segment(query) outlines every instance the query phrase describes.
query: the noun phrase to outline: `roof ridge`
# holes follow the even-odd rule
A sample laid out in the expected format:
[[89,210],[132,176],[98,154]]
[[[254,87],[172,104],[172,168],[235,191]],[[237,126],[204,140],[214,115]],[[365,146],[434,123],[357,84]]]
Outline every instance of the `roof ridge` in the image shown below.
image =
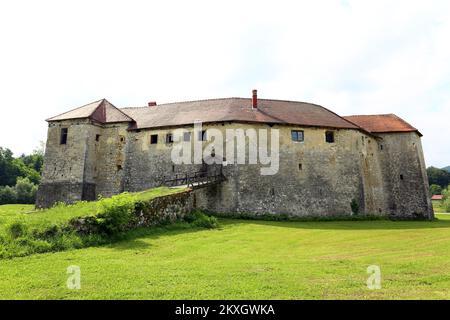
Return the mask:
[[399,118],[398,116],[392,113],[388,113],[384,114],[366,114],[350,115],[346,115],[342,117],[351,117],[368,116],[391,116],[391,115],[395,116]]
[[[178,101],[158,104],[155,107],[166,105],[179,104],[183,103],[202,102],[210,101],[229,100],[235,99],[244,100],[250,100],[253,98],[249,97],[225,97],[221,98],[209,98],[205,99],[193,100]],[[299,103],[312,105],[316,106],[321,107],[331,112],[330,110],[318,104],[310,102],[293,100],[274,99],[262,98],[258,98],[258,100],[271,101],[283,102],[294,103]],[[142,106],[138,107],[122,107],[119,109],[131,109],[148,108],[148,106]],[[342,116],[337,115],[340,117]]]

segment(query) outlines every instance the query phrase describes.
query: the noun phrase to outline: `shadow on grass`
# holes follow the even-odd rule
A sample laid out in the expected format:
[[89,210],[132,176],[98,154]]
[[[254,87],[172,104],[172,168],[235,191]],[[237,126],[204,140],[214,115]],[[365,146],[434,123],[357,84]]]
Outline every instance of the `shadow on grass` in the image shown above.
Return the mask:
[[431,229],[450,229],[450,219],[437,219],[433,221],[399,221],[383,220],[361,221],[281,221],[259,220],[229,219],[221,217],[220,220],[220,224],[225,227],[232,225],[245,224],[266,225],[283,228],[313,229],[322,230],[398,230]]
[[152,245],[148,242],[143,240],[144,237],[147,240],[154,240],[163,237],[192,233],[202,231],[211,230],[199,227],[193,227],[186,223],[175,223],[177,224],[155,227],[140,228],[138,229],[132,230],[120,237],[115,238],[105,246],[112,249],[121,250],[143,250],[148,249]]

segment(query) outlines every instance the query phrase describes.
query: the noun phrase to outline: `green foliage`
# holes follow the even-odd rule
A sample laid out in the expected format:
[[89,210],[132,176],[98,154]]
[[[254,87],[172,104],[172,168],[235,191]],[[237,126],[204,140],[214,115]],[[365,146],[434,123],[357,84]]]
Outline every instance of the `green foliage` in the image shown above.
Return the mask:
[[359,205],[356,199],[352,199],[351,204],[350,202],[351,209],[353,214],[356,215],[359,213]]
[[31,204],[35,202],[36,198],[37,189],[37,185],[33,184],[28,178],[24,178],[18,177],[17,182],[15,187],[17,195],[17,201],[20,203],[27,204]]
[[[141,213],[138,205],[160,196],[184,192],[184,189],[156,188],[145,192],[133,194],[125,193],[109,198],[102,198],[96,202],[80,202],[73,204],[58,203],[51,209],[33,211],[33,207],[29,205],[8,205],[0,206],[0,259],[29,255],[35,253],[59,251],[98,245],[123,240],[131,234],[138,234],[140,230],[132,229],[137,227]],[[156,215],[153,227],[163,226],[169,230],[173,225],[180,229],[195,228],[214,228],[218,226],[217,219],[197,211],[187,216],[189,222],[171,219],[167,221],[163,219],[163,215]],[[140,227],[144,230],[152,229]]]
[[23,155],[15,159],[11,150],[0,147],[0,186],[14,186],[18,177],[28,178],[33,184],[38,184],[40,180],[40,173],[42,169],[43,161],[43,148],[34,151],[30,156]]
[[441,186],[442,188],[446,188],[450,183],[450,174],[447,170],[435,168],[436,167],[430,167],[428,168],[427,169],[427,173],[430,185],[435,184]]
[[15,203],[28,204],[32,204],[36,201],[37,185],[34,184],[27,178],[18,177],[17,180],[16,185],[13,187],[8,186],[0,187],[0,204],[10,204]]
[[438,185],[434,184],[432,184],[431,186],[430,184],[429,191],[431,196],[434,195],[440,195],[442,192],[442,187]]
[[4,186],[0,187],[0,205],[4,204],[8,204],[17,203],[17,196],[16,189],[13,187],[7,186]]
[[7,226],[7,233],[12,239],[16,239],[25,236],[27,232],[27,227],[22,222],[16,221],[18,222],[14,222]]
[[121,232],[126,230],[126,228],[135,218],[134,212],[137,199],[136,196],[129,193],[124,193],[108,198],[101,199],[97,203],[97,223],[101,231],[110,235]]
[[447,188],[442,191],[443,198],[442,203],[442,208],[443,208],[445,212],[449,212],[450,214],[450,184]]
[[217,218],[213,216],[209,216],[202,212],[197,210],[196,210],[185,216],[184,220],[196,227],[206,228],[210,229],[217,228],[219,225]]

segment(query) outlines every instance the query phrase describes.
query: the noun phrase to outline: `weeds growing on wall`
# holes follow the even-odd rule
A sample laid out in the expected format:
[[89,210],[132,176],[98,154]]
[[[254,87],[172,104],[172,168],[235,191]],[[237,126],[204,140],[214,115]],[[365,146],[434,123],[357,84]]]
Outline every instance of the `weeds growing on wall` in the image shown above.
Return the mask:
[[[0,258],[9,258],[28,255],[36,253],[53,252],[111,243],[124,239],[142,231],[132,230],[137,227],[138,213],[135,208],[141,208],[144,203],[133,194],[124,193],[110,198],[100,199],[96,204],[96,214],[87,213],[86,216],[76,218],[60,223],[46,222],[42,225],[32,225],[20,220],[9,223],[0,234]],[[218,222],[216,218],[210,217],[199,211],[195,211],[176,220],[159,220],[155,219],[153,225],[161,231],[165,228],[169,229],[186,228],[218,228]],[[82,208],[86,207],[86,203],[67,205],[57,204],[59,210],[79,210],[78,205]],[[151,228],[140,227],[141,230],[150,230]]]

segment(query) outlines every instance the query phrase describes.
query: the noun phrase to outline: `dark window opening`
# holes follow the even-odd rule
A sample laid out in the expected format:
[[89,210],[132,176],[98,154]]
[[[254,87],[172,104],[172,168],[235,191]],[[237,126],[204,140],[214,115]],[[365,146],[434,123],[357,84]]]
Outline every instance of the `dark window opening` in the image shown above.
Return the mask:
[[157,144],[158,140],[158,135],[156,134],[152,135],[151,134],[150,140],[151,144]]
[[291,133],[291,137],[293,141],[303,142],[304,140],[304,131],[300,130],[292,130]]
[[273,188],[271,188],[269,192],[270,196],[275,196],[275,189]]
[[383,150],[383,145],[380,145],[380,150]]
[[198,132],[198,140],[201,141],[207,141],[207,134],[206,130],[202,130],[204,131]]
[[100,139],[100,135],[98,134],[96,134],[95,140],[98,142]]
[[332,131],[327,131],[325,134],[325,141],[328,143],[334,143],[335,141],[334,136],[334,132]]
[[172,172],[175,172],[175,165],[172,165]]
[[166,136],[166,143],[173,143],[173,135],[172,133],[168,133]]
[[125,141],[125,137],[124,136],[120,136],[120,142],[124,142]]
[[189,132],[184,132],[183,136],[183,140],[186,142],[189,142],[191,139],[191,133]]
[[300,162],[298,166],[299,170],[302,170],[302,164]]
[[404,178],[404,177],[401,173],[400,175],[400,180],[403,180]]
[[68,128],[62,128],[61,131],[60,140],[60,144],[63,145],[67,144]]
[[117,171],[118,171],[122,170],[122,165],[117,165]]

